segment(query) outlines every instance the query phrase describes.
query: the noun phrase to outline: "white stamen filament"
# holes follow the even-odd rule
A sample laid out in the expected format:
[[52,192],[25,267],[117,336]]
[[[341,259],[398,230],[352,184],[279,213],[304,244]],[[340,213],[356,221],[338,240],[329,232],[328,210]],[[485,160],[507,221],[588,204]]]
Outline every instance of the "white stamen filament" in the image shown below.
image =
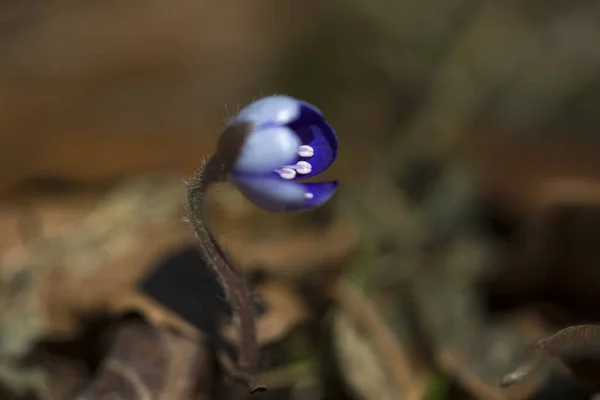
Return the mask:
[[314,148],[308,145],[302,145],[298,147],[298,155],[300,155],[302,157],[312,157],[314,154]]

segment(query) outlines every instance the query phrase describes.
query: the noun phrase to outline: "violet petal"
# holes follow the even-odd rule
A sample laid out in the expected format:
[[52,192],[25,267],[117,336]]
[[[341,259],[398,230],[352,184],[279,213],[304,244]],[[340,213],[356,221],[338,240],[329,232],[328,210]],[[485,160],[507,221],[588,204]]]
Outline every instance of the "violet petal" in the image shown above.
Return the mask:
[[314,155],[311,157],[298,157],[297,161],[305,161],[311,164],[312,168],[310,174],[298,175],[295,179],[305,179],[319,174],[326,170],[336,160],[338,143],[334,130],[326,122],[322,121],[307,126],[293,129],[299,137],[303,145],[311,146],[314,150]]
[[269,177],[241,176],[235,174],[231,174],[229,180],[236,185],[241,192],[254,204],[264,209],[275,212],[286,212],[307,210],[318,207],[332,198],[337,188],[337,181],[312,183],[303,183]]

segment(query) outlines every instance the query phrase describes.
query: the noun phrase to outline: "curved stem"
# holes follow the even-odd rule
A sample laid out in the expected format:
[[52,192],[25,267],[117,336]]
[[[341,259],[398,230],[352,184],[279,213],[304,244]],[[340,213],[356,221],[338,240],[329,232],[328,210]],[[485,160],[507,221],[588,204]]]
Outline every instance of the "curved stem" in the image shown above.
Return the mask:
[[[231,306],[234,321],[238,329],[239,342],[237,366],[238,370],[234,373],[236,381],[243,386],[245,393],[243,398],[256,389],[253,378],[257,365],[259,353],[259,347],[256,336],[254,302],[243,280],[232,267],[228,259],[206,225],[203,210],[205,193],[211,184],[223,181],[225,177],[225,166],[215,156],[201,164],[188,188],[188,207],[189,217],[199,241],[202,252],[208,264],[212,267],[224,289]],[[239,388],[235,393],[241,393]]]

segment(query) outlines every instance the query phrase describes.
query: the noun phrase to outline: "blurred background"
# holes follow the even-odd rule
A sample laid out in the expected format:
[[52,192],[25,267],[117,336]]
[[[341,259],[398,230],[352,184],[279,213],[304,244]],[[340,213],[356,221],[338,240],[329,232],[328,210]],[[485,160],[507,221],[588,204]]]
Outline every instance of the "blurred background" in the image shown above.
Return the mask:
[[[565,327],[600,322],[600,141],[600,2],[592,0],[551,1],[421,0],[250,0],[106,0],[26,0],[0,3],[0,399],[60,400],[79,399],[223,399],[236,339],[223,294],[197,250],[191,227],[185,221],[185,181],[214,148],[225,122],[252,99],[276,93],[288,94],[321,107],[340,138],[339,158],[320,179],[340,179],[340,191],[328,205],[308,213],[283,215],[258,210],[227,184],[211,190],[206,207],[211,228],[253,289],[261,306],[256,328],[262,351],[258,381],[270,389],[254,399],[332,399],[355,400],[420,399],[591,399],[600,388],[600,331],[589,325],[552,336]],[[502,378],[522,365],[517,383],[501,388]],[[545,337],[547,351],[534,351],[534,344]],[[531,357],[541,359],[530,372]]]

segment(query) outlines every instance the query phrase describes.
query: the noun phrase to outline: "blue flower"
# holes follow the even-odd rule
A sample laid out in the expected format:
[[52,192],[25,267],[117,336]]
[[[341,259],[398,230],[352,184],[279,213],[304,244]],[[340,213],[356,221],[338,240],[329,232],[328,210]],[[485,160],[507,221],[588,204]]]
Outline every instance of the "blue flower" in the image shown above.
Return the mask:
[[243,108],[231,121],[227,127],[234,127],[244,123],[247,128],[242,137],[228,171],[227,179],[236,186],[251,202],[260,207],[272,211],[297,211],[315,208],[325,203],[333,197],[337,187],[337,181],[310,183],[297,181],[323,173],[336,159],[338,143],[334,130],[326,123],[322,112],[312,105],[288,96],[277,95],[260,99]]

